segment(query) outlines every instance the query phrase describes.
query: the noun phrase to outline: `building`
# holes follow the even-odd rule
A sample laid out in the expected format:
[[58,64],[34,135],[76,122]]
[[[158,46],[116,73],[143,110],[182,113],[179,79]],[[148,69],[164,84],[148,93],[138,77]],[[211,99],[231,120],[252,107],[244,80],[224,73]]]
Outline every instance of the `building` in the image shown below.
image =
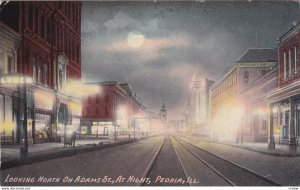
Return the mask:
[[128,83],[120,83],[117,81],[108,81],[110,82],[88,83],[88,85],[96,86],[100,88],[100,93],[89,96],[83,100],[83,107],[82,111],[83,119],[81,131],[82,135],[104,135],[112,136],[116,134],[119,135],[129,135],[135,136],[136,132],[141,130],[141,127],[138,121],[143,115],[143,110],[145,109],[142,103],[137,99],[136,95],[131,87]]
[[274,150],[275,146],[275,142],[287,144],[289,145],[289,149],[292,153],[296,152],[297,147],[300,137],[300,68],[300,64],[299,66],[300,58],[299,50],[300,44],[300,24],[293,27],[287,32],[280,37],[278,43],[278,59],[279,63],[278,74],[278,87],[270,92],[268,96],[269,104],[269,114],[270,123],[269,134],[269,148]]
[[212,85],[213,85],[214,81],[206,79],[207,78],[203,78],[201,79],[195,79],[192,84],[193,86],[192,105],[192,110],[193,120],[194,126],[201,127],[202,127],[206,126],[208,117],[209,105],[209,90]]
[[[81,46],[80,34],[81,22],[81,2],[57,2],[11,1],[1,9],[0,20],[21,37],[21,42],[18,49],[17,56],[17,62],[13,62],[16,68],[16,72],[29,77],[34,81],[30,84],[26,84],[26,89],[28,114],[26,117],[28,121],[23,127],[20,121],[15,128],[17,132],[27,128],[32,135],[33,142],[41,142],[59,140],[66,132],[68,126],[70,130],[76,131],[80,124],[81,110],[81,104],[80,99],[66,90],[67,84],[71,81],[76,80],[80,80],[81,76]],[[21,102],[24,96],[14,95],[13,99],[15,99]],[[22,111],[17,111],[16,118],[22,119]],[[22,94],[22,89],[16,87],[20,90],[15,90],[14,94]],[[20,134],[14,142],[20,142]],[[1,89],[8,88],[2,84]]]
[[277,54],[275,49],[249,49],[239,58],[235,64],[225,71],[221,78],[211,89],[211,124],[213,132],[213,137],[216,139],[222,139],[232,141],[239,141],[241,130],[243,130],[243,119],[247,110],[247,105],[244,100],[242,92],[252,86],[254,82],[264,75],[277,64]]
[[[17,115],[16,110],[13,105],[14,99],[14,92],[18,91],[17,87],[13,86],[9,86],[6,88],[0,88],[0,123],[1,143],[12,143],[20,141],[22,135],[21,128],[17,128],[17,122],[22,122],[15,119]],[[20,35],[8,26],[1,22],[0,23],[0,75],[8,74],[17,72],[17,65],[18,59],[17,55],[18,49],[21,39]],[[20,106],[20,101],[16,102],[15,103]]]
[[165,104],[163,104],[160,110],[159,115],[161,121],[163,122],[167,122],[167,110]]
[[[277,86],[278,77],[277,79],[278,72],[277,61],[277,49],[270,50],[258,49],[249,49],[244,55],[238,62],[241,63],[256,64],[258,69],[259,75],[256,80],[250,82],[245,89],[240,92],[241,98],[244,104],[245,113],[243,119],[241,128],[239,132],[240,140],[242,144],[244,140],[245,141],[256,142],[267,142],[268,132],[268,101],[267,97],[269,91],[275,89]],[[269,68],[262,65],[270,64]]]

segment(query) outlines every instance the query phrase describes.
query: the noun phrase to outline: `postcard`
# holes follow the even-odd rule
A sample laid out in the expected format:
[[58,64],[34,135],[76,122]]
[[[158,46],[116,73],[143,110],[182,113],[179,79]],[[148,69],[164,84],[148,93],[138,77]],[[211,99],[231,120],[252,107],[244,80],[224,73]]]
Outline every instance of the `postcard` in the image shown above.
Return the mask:
[[276,186],[298,190],[300,181],[300,1],[270,1],[248,0],[218,1],[210,0],[176,1],[6,1],[0,0],[0,103],[1,165],[1,190],[53,188],[83,188],[87,189],[137,187],[167,188],[193,186],[200,188],[256,187],[269,188]]

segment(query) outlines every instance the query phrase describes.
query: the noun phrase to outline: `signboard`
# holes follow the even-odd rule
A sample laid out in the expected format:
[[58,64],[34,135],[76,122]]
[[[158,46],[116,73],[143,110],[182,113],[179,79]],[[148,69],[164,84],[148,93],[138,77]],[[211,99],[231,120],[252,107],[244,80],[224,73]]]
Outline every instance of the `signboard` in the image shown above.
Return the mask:
[[33,79],[30,77],[25,75],[19,74],[8,74],[0,76],[0,84],[4,84],[11,85],[16,84],[14,85],[25,84],[31,84],[33,83]]

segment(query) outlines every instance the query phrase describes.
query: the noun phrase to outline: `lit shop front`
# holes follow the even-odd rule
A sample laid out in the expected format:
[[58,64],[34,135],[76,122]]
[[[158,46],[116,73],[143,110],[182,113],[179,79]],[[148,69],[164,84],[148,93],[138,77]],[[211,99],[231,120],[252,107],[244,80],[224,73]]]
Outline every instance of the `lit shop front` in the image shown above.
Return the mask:
[[43,90],[37,89],[34,93],[35,115],[34,119],[35,123],[34,128],[34,142],[46,142],[53,141],[55,130],[52,125],[53,121],[53,108],[55,97],[54,93]]
[[[0,126],[1,144],[12,144],[23,143],[25,139],[24,129],[27,129],[27,136],[28,142],[32,142],[32,137],[33,115],[33,97],[32,95],[31,84],[24,84],[32,81],[27,77],[20,74],[9,74],[0,76]],[[28,87],[26,91],[25,85]],[[24,97],[26,97],[26,101],[24,101]],[[26,105],[27,109],[24,109]]]

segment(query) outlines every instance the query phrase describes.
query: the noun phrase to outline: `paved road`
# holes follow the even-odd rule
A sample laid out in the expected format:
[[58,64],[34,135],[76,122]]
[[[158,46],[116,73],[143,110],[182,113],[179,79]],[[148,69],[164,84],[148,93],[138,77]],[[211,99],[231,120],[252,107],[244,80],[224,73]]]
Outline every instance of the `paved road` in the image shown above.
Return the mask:
[[256,172],[273,180],[285,186],[300,186],[300,157],[279,157],[257,153],[252,151],[242,149],[230,146],[202,141],[198,138],[194,137],[186,137],[184,139],[198,146],[211,152],[219,155],[227,159],[237,163]]
[[180,163],[169,136],[166,136],[165,141],[161,150],[151,170],[149,175],[151,183],[150,184],[146,184],[144,185],[157,186],[186,186],[188,185],[187,180],[184,174],[184,172]]
[[59,186],[89,185],[93,186],[108,185],[138,185],[140,181],[139,180],[153,156],[163,141],[163,137],[161,136],[147,139],[136,143],[128,144],[112,148],[88,152],[71,156],[47,161],[5,170],[1,171],[1,185],[8,185],[19,186],[24,185],[29,186],[42,185],[50,186],[54,185]]

